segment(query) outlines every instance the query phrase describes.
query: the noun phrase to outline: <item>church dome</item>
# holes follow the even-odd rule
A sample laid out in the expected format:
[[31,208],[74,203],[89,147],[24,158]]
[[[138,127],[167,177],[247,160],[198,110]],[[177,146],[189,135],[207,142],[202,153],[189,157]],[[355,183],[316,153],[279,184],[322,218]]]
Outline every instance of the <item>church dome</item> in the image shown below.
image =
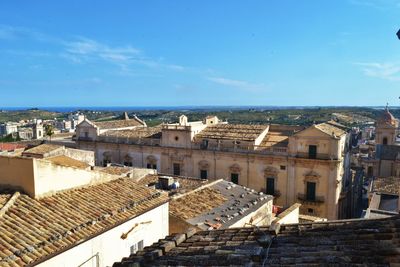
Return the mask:
[[397,121],[393,115],[390,112],[388,108],[386,108],[383,113],[381,117],[379,118],[378,122],[383,123],[389,124],[395,126],[396,126]]

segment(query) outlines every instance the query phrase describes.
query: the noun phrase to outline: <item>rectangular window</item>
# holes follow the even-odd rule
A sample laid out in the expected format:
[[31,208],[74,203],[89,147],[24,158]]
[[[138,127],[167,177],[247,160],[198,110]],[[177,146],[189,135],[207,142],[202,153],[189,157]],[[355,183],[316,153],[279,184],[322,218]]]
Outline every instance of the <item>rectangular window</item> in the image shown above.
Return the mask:
[[281,165],[280,168],[280,170],[286,170],[286,166],[285,165]]
[[273,178],[267,178],[266,181],[266,194],[270,195],[274,195],[275,193],[275,179]]
[[207,173],[208,175],[207,170],[200,170],[200,178],[203,179],[207,179]]
[[149,163],[147,163],[147,169],[151,169],[152,167],[153,166]]
[[316,183],[314,182],[307,182],[306,187],[307,185],[306,192],[306,196],[307,200],[311,201],[315,201],[316,197]]
[[131,254],[134,254],[139,251],[143,250],[143,240],[142,240],[137,243],[131,246],[130,249]]
[[181,173],[180,164],[178,163],[173,163],[173,174],[175,175],[179,175],[177,176],[181,175]]
[[315,145],[309,145],[309,158],[312,159],[316,159],[317,157],[317,146]]
[[88,138],[89,134],[90,133],[86,132],[84,134],[85,138]]
[[237,173],[231,173],[231,182],[235,183],[236,184],[240,184],[238,183],[239,181],[239,174]]

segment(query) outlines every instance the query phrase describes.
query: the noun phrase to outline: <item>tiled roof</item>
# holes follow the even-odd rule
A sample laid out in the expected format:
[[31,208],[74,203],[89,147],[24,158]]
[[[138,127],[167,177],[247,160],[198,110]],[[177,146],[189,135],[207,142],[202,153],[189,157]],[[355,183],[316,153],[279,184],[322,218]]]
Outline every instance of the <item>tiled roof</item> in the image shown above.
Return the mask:
[[396,194],[400,194],[400,177],[386,177],[384,178],[375,178],[372,182],[372,191],[374,192],[383,193]]
[[327,219],[325,218],[319,217],[303,214],[299,214],[299,222],[302,223],[319,222],[323,221],[327,221]]
[[260,134],[269,126],[263,125],[256,125],[234,124],[215,124],[217,125],[208,126],[194,137],[197,139],[217,139],[236,140],[249,141],[253,141],[260,136]]
[[347,133],[343,130],[339,128],[328,123],[321,123],[314,126],[316,127],[316,128],[329,135],[335,134],[333,135],[337,136],[341,136],[346,134]]
[[269,131],[263,140],[260,145],[262,147],[287,147],[289,142],[289,134],[284,132],[276,132],[278,131],[273,132]]
[[[200,187],[209,183],[209,182],[210,181],[197,178],[186,177],[176,176],[166,175],[173,178],[174,182],[178,182],[179,184],[179,188],[175,189],[171,189],[168,191],[170,196],[176,195],[179,194],[184,194],[188,192],[192,191]],[[142,185],[149,186],[157,185],[159,180],[159,175],[147,175],[138,181],[138,183]]]
[[326,122],[326,123],[338,128],[344,131],[346,131],[350,129],[350,128],[344,125],[333,120],[330,120]]
[[24,151],[24,153],[34,154],[43,155],[50,152],[60,148],[63,147],[59,145],[47,144],[42,144],[40,145],[39,145],[30,149]]
[[[17,197],[4,214],[0,216],[0,266],[23,266],[29,264],[33,265],[45,257],[50,257],[61,250],[67,249],[92,237],[96,234],[112,228],[117,224],[126,221],[168,201],[168,197],[162,193],[140,186],[131,179],[125,178],[87,187],[64,191],[51,196],[38,199],[33,199],[23,193]],[[0,193],[0,201],[9,198],[9,194],[2,196]]]
[[138,126],[144,126],[143,122],[135,119],[136,118],[131,118],[133,119],[123,120],[113,120],[109,121],[93,122],[93,123],[101,129],[111,129],[124,128]]
[[185,234],[180,234],[169,236],[133,255],[113,265],[115,267],[135,266],[134,263],[139,263],[143,266],[295,266],[388,266],[392,263],[400,263],[400,216],[390,218],[370,220],[350,220],[287,225],[282,225],[278,234],[266,227],[254,228],[234,228],[222,230],[202,231],[196,233],[189,231]]
[[62,166],[79,168],[80,169],[85,169],[89,167],[90,165],[82,161],[77,160],[64,155],[58,155],[60,156],[49,157],[51,158],[46,158],[46,161],[49,161],[53,163],[54,164]]
[[141,127],[128,130],[110,130],[100,135],[103,136],[124,137],[129,138],[149,138],[160,139],[162,134],[161,131],[161,126],[157,126],[159,127]]
[[193,218],[198,216],[203,213],[207,213],[214,208],[219,206],[228,200],[219,192],[215,189],[209,188],[205,188],[198,191],[184,196],[175,200],[170,201],[170,213],[185,220]]
[[233,225],[239,221],[244,217],[258,210],[268,202],[272,201],[273,197],[259,193],[254,190],[223,180],[217,180],[205,186],[201,189],[187,194],[183,196],[170,201],[170,212],[177,217],[179,217],[187,222],[204,230],[211,228],[217,229],[222,228],[227,228]]
[[25,148],[26,146],[21,144],[7,143],[0,143],[0,151],[12,151],[16,149],[18,149]]
[[96,167],[96,169],[102,172],[107,173],[113,175],[117,175],[122,176],[120,175],[125,175],[133,171],[133,168],[131,167],[123,166],[125,167],[113,166],[110,166],[106,167]]

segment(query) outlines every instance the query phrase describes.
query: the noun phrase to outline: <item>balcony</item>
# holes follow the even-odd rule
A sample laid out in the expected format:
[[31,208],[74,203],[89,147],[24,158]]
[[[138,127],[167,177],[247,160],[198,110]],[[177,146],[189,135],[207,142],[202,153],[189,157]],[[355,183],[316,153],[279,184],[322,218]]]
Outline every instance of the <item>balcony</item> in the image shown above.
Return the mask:
[[337,157],[332,156],[327,154],[318,153],[315,157],[310,157],[309,153],[299,152],[297,152],[296,155],[297,158],[311,159],[322,160],[337,160]]
[[288,150],[287,147],[274,147],[268,146],[246,145],[241,145],[239,144],[235,145],[231,145],[211,143],[205,144],[201,142],[195,141],[190,148],[194,149],[198,149],[212,151],[230,152],[241,153],[263,154],[264,155],[282,155],[284,156],[288,154]]
[[313,199],[309,199],[306,194],[303,194],[299,193],[297,199],[298,197],[298,200],[304,203],[311,204],[320,204],[325,202],[325,200],[323,196],[315,196],[315,198]]
[[[281,192],[279,190],[275,190],[273,194],[272,195],[273,196],[276,198],[279,198],[281,196]],[[268,194],[267,190],[265,189],[267,188],[263,188],[262,187],[261,192],[263,192],[268,195],[270,195],[272,194]]]

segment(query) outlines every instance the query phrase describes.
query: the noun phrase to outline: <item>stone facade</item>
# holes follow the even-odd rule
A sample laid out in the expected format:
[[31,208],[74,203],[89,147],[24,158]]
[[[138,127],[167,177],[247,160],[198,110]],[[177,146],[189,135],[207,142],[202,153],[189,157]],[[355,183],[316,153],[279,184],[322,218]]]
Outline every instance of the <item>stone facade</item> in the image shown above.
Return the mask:
[[[125,136],[105,136],[97,132],[93,123],[86,120],[82,123],[82,130],[78,128],[77,132],[79,149],[95,151],[96,165],[104,165],[109,163],[130,164],[136,167],[153,168],[162,173],[210,179],[222,178],[256,190],[275,195],[275,205],[287,207],[297,202],[301,202],[301,213],[332,219],[340,218],[339,209],[339,197],[346,184],[344,180],[349,179],[350,159],[347,152],[349,136],[345,131],[332,123],[322,123],[305,129],[297,126],[269,125],[234,125],[227,127],[215,117],[210,117],[202,122],[188,122],[186,117],[180,117],[180,123],[162,125],[159,138],[147,137],[141,138]],[[78,133],[87,132],[86,136]]]

